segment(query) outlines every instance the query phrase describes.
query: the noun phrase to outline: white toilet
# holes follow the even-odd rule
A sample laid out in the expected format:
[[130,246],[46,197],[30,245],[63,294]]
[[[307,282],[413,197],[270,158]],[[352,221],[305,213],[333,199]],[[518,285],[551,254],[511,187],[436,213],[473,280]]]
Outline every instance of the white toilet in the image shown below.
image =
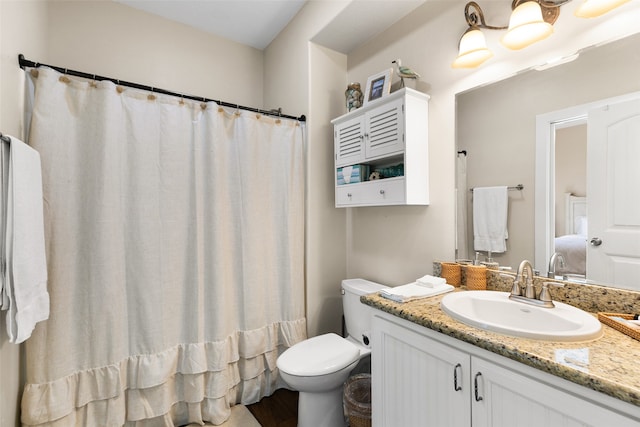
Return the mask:
[[369,336],[371,324],[372,308],[361,303],[360,296],[379,291],[387,286],[361,279],[342,280],[342,299],[347,335],[347,339],[333,333],[325,334],[308,339],[294,345],[281,354],[277,360],[277,365],[282,379],[293,389],[299,391],[298,416],[298,427],[344,427],[343,398],[343,385],[360,360],[371,353]]

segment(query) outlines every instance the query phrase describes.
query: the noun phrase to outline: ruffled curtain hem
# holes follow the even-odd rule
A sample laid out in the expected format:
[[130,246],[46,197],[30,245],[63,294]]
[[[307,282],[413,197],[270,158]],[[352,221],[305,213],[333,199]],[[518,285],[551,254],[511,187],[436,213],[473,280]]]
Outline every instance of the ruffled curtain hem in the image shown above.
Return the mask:
[[27,383],[22,398],[22,426],[57,427],[83,425],[96,426],[159,427],[208,422],[219,425],[230,417],[230,407],[238,403],[248,404],[256,402],[282,386],[276,365],[277,357],[289,347],[306,338],[306,319],[280,322],[251,331],[239,331],[220,341],[176,345],[159,353],[132,356],[112,365],[79,371],[65,377],[44,383]]

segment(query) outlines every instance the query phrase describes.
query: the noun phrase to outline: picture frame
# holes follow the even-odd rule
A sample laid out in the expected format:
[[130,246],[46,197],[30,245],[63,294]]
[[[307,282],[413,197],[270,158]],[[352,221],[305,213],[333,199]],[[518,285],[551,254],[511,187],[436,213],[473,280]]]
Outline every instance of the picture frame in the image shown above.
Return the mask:
[[364,100],[364,104],[371,102],[384,97],[384,96],[389,95],[390,91],[393,68],[390,68],[373,75],[368,78]]

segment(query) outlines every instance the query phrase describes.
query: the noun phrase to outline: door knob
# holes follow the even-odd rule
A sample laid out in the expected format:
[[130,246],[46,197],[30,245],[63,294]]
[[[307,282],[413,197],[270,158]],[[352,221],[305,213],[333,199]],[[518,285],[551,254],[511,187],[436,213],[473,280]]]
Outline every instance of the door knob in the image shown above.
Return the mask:
[[595,247],[600,246],[602,244],[602,240],[599,238],[595,237],[590,240],[590,244]]

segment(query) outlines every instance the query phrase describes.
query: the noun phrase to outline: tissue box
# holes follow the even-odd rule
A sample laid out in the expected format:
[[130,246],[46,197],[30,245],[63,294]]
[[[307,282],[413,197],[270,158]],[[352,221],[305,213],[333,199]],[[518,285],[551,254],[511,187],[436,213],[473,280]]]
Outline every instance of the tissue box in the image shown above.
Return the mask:
[[369,165],[358,164],[356,165],[348,166],[337,168],[337,185],[342,185],[354,183],[359,183],[367,180],[369,173]]

